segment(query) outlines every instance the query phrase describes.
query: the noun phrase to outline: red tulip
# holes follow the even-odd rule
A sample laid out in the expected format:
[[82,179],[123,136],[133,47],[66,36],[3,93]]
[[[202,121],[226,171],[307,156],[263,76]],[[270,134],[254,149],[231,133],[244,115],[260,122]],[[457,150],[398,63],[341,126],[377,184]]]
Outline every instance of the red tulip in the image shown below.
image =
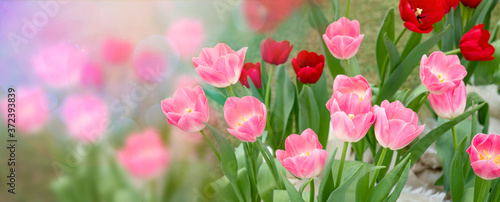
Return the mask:
[[494,59],[493,55],[496,49],[489,43],[490,35],[489,31],[483,28],[485,24],[480,24],[473,27],[470,31],[463,35],[462,39],[460,41],[460,48],[461,52],[465,58],[470,61],[489,61]]
[[242,85],[248,88],[250,88],[249,83],[247,79],[248,79],[249,76],[250,78],[257,89],[259,89],[262,87],[261,74],[261,66],[259,62],[258,62],[254,64],[250,62],[249,62],[245,64],[244,64],[239,80]]
[[295,11],[298,7],[302,5],[305,0],[243,0],[242,5],[243,9],[243,13],[247,22],[249,26],[252,30],[260,32],[273,31]]
[[458,7],[460,1],[458,0],[444,0],[444,5],[445,13],[448,13],[452,8],[455,9]]
[[293,47],[294,46],[290,44],[290,42],[286,40],[278,42],[273,39],[269,37],[266,39],[262,40],[261,45],[261,54],[264,61],[270,64],[278,65],[282,64],[286,62],[291,51]]
[[467,6],[472,8],[476,8],[482,1],[483,0],[460,0],[464,6]]
[[322,74],[325,62],[325,59],[323,55],[319,55],[314,52],[309,52],[303,49],[297,56],[297,57],[292,59],[292,65],[299,81],[303,83],[315,83],[318,81]]
[[421,33],[428,33],[432,31],[434,23],[441,21],[445,14],[444,3],[443,1],[423,0],[401,0],[399,5],[400,15],[403,21],[405,21],[404,26],[408,29],[414,32]]

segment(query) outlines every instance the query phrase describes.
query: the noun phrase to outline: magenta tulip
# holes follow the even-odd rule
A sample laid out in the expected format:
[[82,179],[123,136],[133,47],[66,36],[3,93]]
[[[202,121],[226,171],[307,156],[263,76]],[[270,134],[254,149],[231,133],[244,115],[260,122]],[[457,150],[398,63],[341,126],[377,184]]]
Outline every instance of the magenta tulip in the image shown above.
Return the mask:
[[337,75],[334,81],[334,83],[333,88],[334,92],[339,92],[342,94],[354,93],[357,94],[361,101],[368,100],[366,101],[371,102],[372,94],[370,85],[364,77],[360,75],[354,77],[350,77],[343,75]]
[[203,48],[199,56],[192,59],[193,65],[196,67],[195,71],[208,83],[213,86],[220,88],[227,87],[238,82],[242,70],[246,52],[247,50],[247,46],[235,52],[227,45],[223,43],[219,43],[213,48]]
[[454,89],[459,86],[462,79],[468,74],[464,66],[460,64],[460,59],[455,55],[450,55],[446,56],[442,51],[436,51],[431,54],[427,59],[427,55],[423,55],[420,65],[420,78],[422,83],[431,93],[438,94],[442,94],[446,92]]
[[170,154],[163,144],[159,133],[153,129],[149,129],[141,133],[132,134],[127,137],[124,148],[118,151],[117,154],[118,159],[123,166],[135,177],[149,179],[157,176],[165,170],[170,160]]
[[229,125],[228,132],[240,140],[246,142],[255,142],[257,137],[260,137],[264,131],[266,125],[267,113],[266,108],[264,103],[260,102],[257,98],[250,96],[246,96],[242,98],[235,97],[231,97],[226,100],[224,107],[224,117],[228,125]]
[[492,134],[488,135],[479,133],[474,137],[470,146],[467,150],[470,158],[471,165],[476,175],[486,180],[491,180],[500,177],[500,135],[496,134]]
[[436,114],[440,117],[444,119],[452,119],[457,116],[463,113],[465,109],[466,104],[467,96],[465,85],[463,80],[458,87],[453,90],[444,93],[440,95],[431,93],[429,94],[428,99],[432,108]]
[[314,131],[310,129],[307,129],[300,134],[302,135],[292,134],[286,138],[285,145],[285,150],[276,150],[276,157],[287,170],[295,176],[299,178],[311,178],[319,175],[322,170],[324,166],[327,155],[326,151],[322,149],[322,146],[318,140],[318,138]]
[[334,57],[338,59],[348,59],[354,56],[358,51],[362,41],[364,37],[364,33],[360,35],[360,26],[357,20],[350,21],[348,18],[342,17],[337,21],[330,24],[327,28],[326,33],[322,36],[329,50]]
[[161,102],[162,110],[166,117],[169,124],[174,125],[183,130],[187,132],[197,132],[203,129],[205,126],[204,122],[207,122],[209,118],[209,111],[208,102],[204,92],[202,88],[198,85],[192,90],[188,88],[182,88],[177,90],[172,98],[168,98],[162,101]]
[[410,109],[405,107],[401,102],[397,101],[390,103],[385,99],[380,106],[374,106],[374,113],[376,120],[374,128],[376,138],[381,146],[393,150],[398,150],[406,146],[418,136],[423,130],[425,125],[418,125],[418,115]]

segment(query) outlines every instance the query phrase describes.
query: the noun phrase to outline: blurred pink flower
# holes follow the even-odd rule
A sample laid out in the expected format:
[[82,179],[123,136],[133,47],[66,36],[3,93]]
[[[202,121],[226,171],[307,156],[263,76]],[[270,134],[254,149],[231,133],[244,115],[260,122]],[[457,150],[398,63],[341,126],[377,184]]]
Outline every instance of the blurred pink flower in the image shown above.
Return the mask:
[[328,48],[331,53],[335,58],[344,60],[353,57],[358,51],[360,47],[362,41],[364,37],[364,33],[360,35],[360,26],[357,20],[350,21],[348,18],[342,17],[337,21],[330,24],[327,28],[326,33],[322,36]]
[[178,127],[184,131],[189,132],[198,132],[204,128],[205,126],[204,122],[207,122],[209,118],[209,108],[207,99],[203,90],[200,86],[197,86],[192,89],[187,87],[178,89],[174,94],[173,98],[168,98],[161,101],[162,110],[166,117],[169,124],[173,125]]
[[108,62],[112,64],[120,64],[125,62],[130,59],[131,53],[132,55],[133,45],[128,41],[116,38],[107,38],[103,43],[101,47],[101,49],[104,59]]
[[418,117],[416,113],[410,109],[405,107],[401,102],[397,101],[390,103],[385,99],[380,106],[374,105],[374,113],[376,120],[374,128],[375,135],[377,140],[382,147],[391,149],[392,150],[398,150],[404,147],[414,140],[423,130],[425,125],[418,125]]
[[109,119],[108,114],[108,108],[104,101],[94,95],[73,95],[66,98],[62,105],[62,117],[68,129],[69,134],[78,140],[94,142],[100,138],[105,133]]
[[440,95],[431,93],[429,94],[428,99],[432,108],[436,114],[440,117],[444,119],[452,119],[456,117],[464,112],[466,106],[467,96],[465,85],[463,80],[458,87],[453,90],[448,91]]
[[118,151],[117,152],[118,159],[131,174],[139,178],[149,179],[160,175],[168,166],[170,159],[170,154],[163,144],[159,133],[154,129],[148,129],[140,133],[133,133],[127,137],[124,148]]
[[248,48],[245,47],[237,51],[232,50],[227,44],[222,43],[218,43],[214,48],[203,48],[199,56],[192,59],[193,64],[197,73],[209,84],[215,87],[221,88],[229,86],[237,83],[240,77],[243,66],[244,61],[246,52]]
[[166,56],[159,52],[154,51],[150,50],[145,50],[137,54],[137,58],[136,56],[133,61],[135,71],[140,78],[147,81],[157,82],[162,81],[165,75],[164,75],[167,70],[167,66],[168,60]]
[[83,69],[81,77],[80,82],[83,86],[91,87],[95,87],[97,88],[102,86],[103,84],[103,78],[101,66],[98,65],[94,63],[87,63]]
[[476,175],[484,179],[489,180],[495,179],[500,177],[500,135],[496,134],[491,134],[489,135],[480,133],[473,137],[470,147],[467,150],[470,157],[470,161],[473,169]]
[[193,88],[198,85],[200,84],[194,76],[190,75],[179,75],[175,77],[177,78],[175,81],[174,87],[173,90],[185,87],[189,88]]
[[252,30],[262,32],[270,31],[274,31],[277,27],[280,24],[288,18],[292,14],[294,10],[298,8],[306,0],[243,0],[243,13],[245,17],[247,22]]
[[[1,102],[1,108],[2,114],[5,119],[5,122],[7,122],[9,118],[15,119],[15,125],[12,121],[8,123],[13,124],[17,127],[16,128],[24,133],[33,134],[40,131],[45,125],[49,118],[49,102],[46,94],[41,87],[20,87],[15,89],[16,91],[15,103],[13,103],[16,106],[8,106],[11,102],[8,102],[8,97],[4,98]],[[11,113],[8,110],[11,107],[16,111]],[[15,114],[15,117],[9,116],[11,114]]]
[[267,111],[265,105],[256,98],[251,96],[246,96],[242,98],[235,97],[231,97],[227,99],[224,105],[224,117],[229,127],[228,130],[229,133],[240,140],[246,142],[255,142],[257,137],[260,137],[264,131],[266,125]]
[[85,53],[70,45],[67,43],[61,42],[47,47],[39,51],[31,60],[33,66],[33,70],[40,80],[50,86],[56,88],[71,87],[79,82],[82,70],[86,63],[87,58]]
[[185,59],[194,57],[201,48],[204,43],[206,38],[205,33],[203,22],[200,20],[188,18],[184,18],[176,21],[171,25],[166,34],[167,38],[171,40],[177,48],[181,57]]
[[460,60],[457,55],[446,55],[440,51],[433,52],[427,59],[427,55],[423,54],[420,64],[420,78],[422,83],[431,93],[438,94],[442,94],[446,92],[454,89],[459,86],[461,81],[468,74],[464,66],[460,64]]
[[285,150],[276,150],[276,157],[287,170],[295,176],[299,178],[311,178],[319,175],[322,170],[324,166],[327,155],[326,151],[322,149],[322,146],[318,140],[318,138],[314,131],[310,129],[307,129],[302,132],[302,135],[292,134],[286,138],[285,145]]

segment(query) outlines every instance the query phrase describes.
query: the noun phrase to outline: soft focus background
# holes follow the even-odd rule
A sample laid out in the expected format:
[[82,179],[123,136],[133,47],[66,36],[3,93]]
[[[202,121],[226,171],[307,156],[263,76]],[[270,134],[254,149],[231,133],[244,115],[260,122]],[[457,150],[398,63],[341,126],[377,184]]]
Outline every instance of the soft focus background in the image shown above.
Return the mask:
[[[149,201],[156,191],[163,201],[212,200],[215,196],[206,184],[221,176],[218,164],[200,134],[189,134],[167,125],[159,101],[171,96],[176,88],[204,84],[194,70],[191,58],[197,56],[202,47],[212,47],[219,42],[227,43],[235,50],[249,46],[245,62],[260,62],[260,41],[269,36],[277,40],[289,40],[294,46],[290,58],[294,58],[301,49],[321,53],[318,35],[309,25],[305,0],[216,0],[192,1],[0,1],[0,88],[1,108],[4,113],[7,89],[12,86],[16,91],[16,137],[18,141],[16,151],[16,196],[6,192],[7,160],[7,133],[5,113],[1,115],[0,134],[0,201],[108,201],[112,199],[119,201]],[[372,83],[378,81],[374,51],[378,28],[387,9],[393,6],[398,17],[398,0],[353,0],[349,18],[358,20],[365,37],[358,55],[361,73]],[[152,177],[135,174],[119,156],[123,152],[130,155],[140,145],[158,148],[156,155],[162,155],[164,161],[149,167],[159,167]],[[127,139],[135,135],[145,135],[150,133],[156,134],[162,140],[142,143],[130,146]],[[224,129],[224,122],[219,108],[213,105],[210,121]],[[416,71],[403,86],[412,88],[419,83]],[[322,0],[322,5],[326,14],[331,16],[330,1]],[[498,5],[491,22],[498,22],[500,13]],[[396,33],[403,28],[402,23],[396,23]],[[288,61],[285,66],[292,69]],[[396,16],[396,22],[402,21]]]

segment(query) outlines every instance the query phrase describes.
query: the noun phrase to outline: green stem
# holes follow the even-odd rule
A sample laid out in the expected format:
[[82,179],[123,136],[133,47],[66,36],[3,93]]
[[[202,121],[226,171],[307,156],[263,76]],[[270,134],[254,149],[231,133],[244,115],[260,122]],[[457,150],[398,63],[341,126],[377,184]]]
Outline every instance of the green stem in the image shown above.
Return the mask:
[[315,179],[311,178],[311,181],[309,185],[310,187],[310,202],[314,202],[315,200],[314,201],[315,195],[314,184],[314,180]]
[[347,0],[346,13],[345,17],[348,18],[350,6],[350,0]]
[[351,72],[350,64],[349,63],[349,59],[346,59],[345,61],[346,63],[346,65],[347,75],[350,76],[348,77],[353,76]]
[[[382,151],[381,155],[378,162],[377,161],[377,166],[381,166],[383,162],[388,149],[384,147]],[[374,186],[378,176],[379,172],[379,170],[376,170],[374,174],[374,177],[371,183],[371,187],[373,187]]]
[[252,184],[251,189],[252,197],[256,197],[258,195],[255,189],[256,187],[256,175],[257,173],[255,172],[256,168],[255,169],[255,164],[253,156],[253,152],[252,145],[248,142],[243,142],[244,149],[245,155],[245,161],[247,165],[246,167],[248,168],[248,174],[251,184]]
[[270,91],[271,87],[270,87],[272,79],[274,67],[272,65],[269,72],[269,75],[266,87],[265,101],[265,105],[268,111],[269,111],[270,107],[269,108],[270,96]]
[[221,161],[220,155],[216,149],[215,148],[211,141],[208,138],[203,130],[200,130],[200,132],[203,136],[205,140],[209,145],[212,150],[216,156],[219,162]]
[[456,150],[458,146],[457,138],[455,126],[453,126],[452,129],[453,137],[454,145],[454,149]]
[[449,55],[456,54],[460,53],[462,51],[459,49],[455,49],[450,51],[445,52],[445,55]]
[[228,92],[230,97],[236,97],[236,96],[231,86],[232,85],[229,86],[226,88]]
[[345,160],[347,149],[349,142],[344,142],[342,154],[340,163],[339,167],[339,171],[337,177],[336,187],[340,186],[341,181],[342,177],[342,174]]
[[403,28],[399,34],[394,42],[394,43],[396,46],[404,34],[406,32],[407,28]]
[[[478,196],[477,200],[474,201],[478,202],[481,202],[486,201],[486,200],[488,197],[490,189],[491,184],[491,180],[488,180],[480,179],[484,181],[481,184],[480,191],[478,195],[476,196]],[[476,180],[480,177],[476,176]],[[475,189],[477,188],[479,187],[475,187]]]

